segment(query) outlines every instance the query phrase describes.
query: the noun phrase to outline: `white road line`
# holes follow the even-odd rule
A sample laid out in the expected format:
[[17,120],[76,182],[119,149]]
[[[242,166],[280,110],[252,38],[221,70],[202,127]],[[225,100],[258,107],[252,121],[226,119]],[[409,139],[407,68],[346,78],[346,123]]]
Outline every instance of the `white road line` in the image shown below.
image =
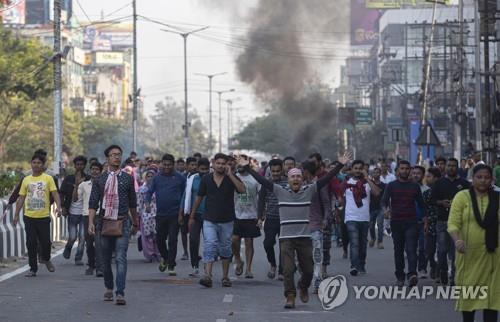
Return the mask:
[[222,302],[225,303],[231,303],[233,300],[233,294],[226,294],[224,297]]
[[[25,265],[25,266],[19,268],[11,272],[4,274],[0,276],[0,282],[2,282],[6,280],[21,274],[29,270],[29,265]],[[64,247],[62,248],[50,256],[53,258],[56,257],[60,255],[64,252]]]
[[226,319],[216,319],[216,322],[226,322]]

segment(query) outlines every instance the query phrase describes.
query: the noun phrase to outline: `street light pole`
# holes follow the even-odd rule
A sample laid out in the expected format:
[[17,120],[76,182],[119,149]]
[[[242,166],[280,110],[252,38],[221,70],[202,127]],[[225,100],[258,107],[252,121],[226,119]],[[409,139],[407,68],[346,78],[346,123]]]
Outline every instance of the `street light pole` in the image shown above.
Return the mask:
[[218,93],[219,103],[219,136],[218,140],[219,145],[218,150],[219,153],[222,152],[222,94],[226,93],[233,92],[236,90],[234,89],[229,89],[231,90],[221,91],[216,91],[217,95]]
[[227,72],[220,72],[222,73],[211,74],[207,74],[195,73],[195,75],[203,76],[208,77],[209,81],[209,155],[212,155],[213,151],[213,147],[214,143],[213,141],[212,120],[212,81],[214,77],[222,75],[227,74]]
[[180,35],[183,39],[184,43],[184,91],[185,95],[184,100],[184,123],[183,127],[184,131],[184,154],[186,158],[189,156],[189,149],[190,151],[189,142],[189,131],[188,108],[188,93],[187,70],[187,40],[188,36],[194,33],[199,32],[208,28],[208,26],[201,28],[184,33],[166,29],[162,29],[162,31],[173,33]]

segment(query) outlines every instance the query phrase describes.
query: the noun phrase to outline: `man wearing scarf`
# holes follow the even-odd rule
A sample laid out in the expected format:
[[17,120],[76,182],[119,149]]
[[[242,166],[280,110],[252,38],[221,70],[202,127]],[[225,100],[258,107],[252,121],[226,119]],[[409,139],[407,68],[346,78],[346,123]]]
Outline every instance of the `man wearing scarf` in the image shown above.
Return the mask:
[[[111,266],[111,258],[114,250],[116,254],[116,305],[126,305],[124,295],[127,267],[127,253],[130,233],[135,234],[138,227],[137,204],[137,198],[134,185],[134,179],[128,174],[120,169],[122,154],[122,150],[119,146],[113,145],[105,149],[104,153],[107,159],[108,167],[98,179],[93,183],[89,204],[89,234],[94,236],[96,229],[102,230],[102,220],[117,220],[123,217],[123,226],[121,236],[101,236],[102,255],[104,267],[104,282],[106,290],[104,294],[104,301],[113,301],[113,293],[114,287],[113,274]],[[97,209],[100,209],[97,219],[97,227],[94,226],[94,219]],[[132,217],[130,219],[129,212]]]
[[343,193],[345,204],[345,221],[347,228],[349,240],[351,267],[350,274],[353,276],[366,273],[367,240],[370,223],[370,195],[378,196],[380,193],[380,189],[368,176],[364,167],[364,162],[361,160],[355,160],[352,164],[352,177],[343,183]]

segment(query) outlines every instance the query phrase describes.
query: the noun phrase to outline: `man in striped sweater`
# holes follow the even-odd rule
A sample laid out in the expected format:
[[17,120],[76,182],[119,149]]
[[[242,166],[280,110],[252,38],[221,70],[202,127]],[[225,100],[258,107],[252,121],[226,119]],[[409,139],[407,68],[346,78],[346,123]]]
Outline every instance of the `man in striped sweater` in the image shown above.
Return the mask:
[[298,283],[299,292],[301,301],[305,303],[309,301],[308,289],[311,284],[313,273],[312,243],[309,225],[310,209],[311,201],[315,193],[328,184],[350,158],[350,154],[344,154],[339,160],[339,164],[326,175],[313,184],[307,185],[303,185],[303,179],[302,170],[295,168],[291,169],[288,173],[288,188],[285,188],[268,180],[250,168],[249,161],[242,158],[238,158],[239,165],[244,167],[263,187],[274,193],[278,200],[280,220],[280,246],[283,262],[284,288],[284,294],[286,298],[285,308],[290,309],[295,307],[296,288],[294,280],[295,266],[295,253],[297,253],[299,267],[302,273],[301,277]]

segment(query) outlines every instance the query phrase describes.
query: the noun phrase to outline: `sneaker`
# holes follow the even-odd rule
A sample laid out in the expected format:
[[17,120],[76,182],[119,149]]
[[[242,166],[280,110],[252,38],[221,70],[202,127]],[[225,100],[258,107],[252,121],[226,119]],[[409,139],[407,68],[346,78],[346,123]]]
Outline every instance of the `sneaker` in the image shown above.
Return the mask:
[[245,274],[245,278],[248,279],[253,279],[254,277],[252,273],[250,272],[246,272]]
[[410,277],[408,281],[409,286],[411,287],[415,287],[418,283],[418,276],[415,274],[411,276]]
[[210,276],[206,275],[199,280],[199,284],[205,287],[210,288],[212,287],[212,278]]
[[167,270],[167,265],[165,259],[161,258],[163,259],[160,260],[159,267],[160,272],[165,272],[166,268]]
[[193,267],[193,270],[192,271],[189,275],[189,276],[194,277],[198,277],[199,275],[199,269],[197,267]]
[[121,306],[126,305],[126,303],[125,299],[123,295],[117,295],[116,298],[115,304]]
[[96,270],[96,277],[100,277],[99,278],[104,276],[103,272],[98,270]]
[[113,299],[114,295],[112,290],[106,290],[103,297],[103,300],[109,302],[109,301],[113,301]]
[[184,253],[181,258],[181,260],[188,260],[189,258],[188,254],[186,253]]
[[69,259],[71,255],[71,249],[69,248],[65,248],[63,252],[63,254],[62,254],[65,259]]
[[351,276],[357,276],[358,274],[358,270],[355,268],[351,268],[350,273]]
[[93,275],[94,269],[90,267],[86,269],[85,274],[85,275],[89,276]]
[[369,247],[374,247],[375,243],[375,240],[370,240],[369,243]]
[[31,271],[28,271],[25,275],[25,277],[36,277],[36,272],[29,270]]
[[377,248],[380,249],[384,249],[384,247],[383,242],[378,242],[377,244]]
[[278,279],[279,281],[283,281],[284,279],[284,278],[283,274],[278,274]]
[[295,296],[293,295],[288,295],[286,299],[286,302],[284,306],[285,309],[291,309],[295,308]]
[[75,266],[83,266],[84,264],[82,260],[75,260]]
[[175,276],[177,275],[174,267],[170,268],[168,270],[168,275],[171,276]]
[[270,279],[274,279],[276,276],[276,267],[271,267],[269,271],[268,272],[267,277]]
[[418,276],[418,277],[422,279],[426,279],[427,277],[427,271],[425,270],[420,270]]
[[49,260],[50,261],[46,261],[45,264],[48,271],[52,273],[53,272],[55,272],[55,268],[52,262]]

